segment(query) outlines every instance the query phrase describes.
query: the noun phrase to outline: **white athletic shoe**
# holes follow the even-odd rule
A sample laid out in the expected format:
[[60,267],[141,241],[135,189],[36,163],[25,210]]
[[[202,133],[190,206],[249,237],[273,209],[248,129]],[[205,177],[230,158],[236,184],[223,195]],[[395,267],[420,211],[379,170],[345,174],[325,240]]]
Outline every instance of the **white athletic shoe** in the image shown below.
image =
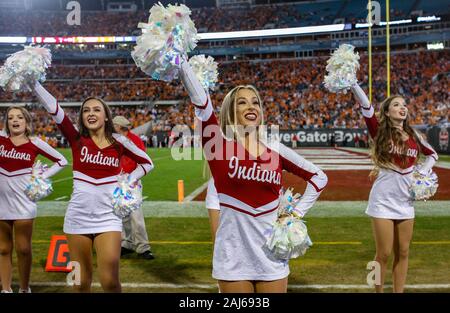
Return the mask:
[[9,290],[1,290],[1,293],[13,293],[13,290],[11,289]]
[[19,288],[19,293],[31,293],[31,290],[29,286],[28,289],[25,289]]

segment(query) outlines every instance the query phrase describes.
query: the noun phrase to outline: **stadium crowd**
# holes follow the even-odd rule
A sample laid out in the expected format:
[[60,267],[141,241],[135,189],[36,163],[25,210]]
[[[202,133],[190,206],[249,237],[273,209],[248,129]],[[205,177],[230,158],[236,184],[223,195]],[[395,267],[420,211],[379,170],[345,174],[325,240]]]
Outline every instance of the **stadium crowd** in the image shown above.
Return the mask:
[[[266,123],[279,125],[281,129],[318,128],[359,128],[365,125],[360,115],[355,113],[355,102],[349,93],[336,95],[328,92],[323,86],[323,78],[325,73],[326,58],[310,58],[312,59],[232,62],[219,65],[220,80],[215,90],[210,93],[217,110],[227,91],[237,84],[253,84],[258,88],[264,101]],[[113,106],[114,114],[126,115],[132,122],[134,127],[151,121],[153,131],[166,131],[178,124],[185,124],[192,128],[194,124],[193,112],[184,89],[178,81],[168,83],[150,80],[133,65],[118,64],[105,66],[71,66],[57,65],[51,68],[45,87],[62,102],[73,101],[81,101],[86,97],[94,95],[109,101],[134,101],[179,100],[179,105],[154,107],[150,109],[145,107]],[[448,109],[450,102],[448,87],[448,75],[450,71],[449,50],[437,52],[419,52],[393,55],[391,59],[391,93],[404,95],[409,102],[409,108],[413,125],[434,125],[448,120]],[[384,55],[375,55],[374,59],[373,89],[374,103],[380,103],[386,96],[386,72]],[[33,109],[36,133],[48,135],[54,133],[56,128],[49,117],[42,110]],[[0,102],[12,102],[23,101],[36,102],[31,93],[12,93],[0,92]],[[359,81],[367,89],[367,59],[362,55]],[[77,108],[71,108],[68,113],[75,118]]]
[[[207,32],[228,31],[307,26],[330,24],[334,23],[336,18],[343,17],[346,22],[350,23],[363,22],[367,14],[364,2],[355,2],[346,5],[358,10],[346,11],[341,1],[334,1],[323,5],[293,4],[256,6],[247,8],[228,8],[206,7],[192,9],[191,17],[200,32]],[[32,10],[27,12],[12,9],[0,11],[0,35],[49,36],[66,36],[70,35],[83,36],[106,36],[111,35],[118,36],[137,35],[141,32],[137,28],[138,22],[147,22],[149,14],[148,10],[138,10],[134,12],[122,12],[90,11],[82,12],[80,25],[68,25],[67,20],[68,11],[48,11]],[[395,19],[409,18],[409,12],[404,11],[400,0],[395,0],[391,5],[391,16]],[[343,11],[343,16],[338,15],[339,11]]]

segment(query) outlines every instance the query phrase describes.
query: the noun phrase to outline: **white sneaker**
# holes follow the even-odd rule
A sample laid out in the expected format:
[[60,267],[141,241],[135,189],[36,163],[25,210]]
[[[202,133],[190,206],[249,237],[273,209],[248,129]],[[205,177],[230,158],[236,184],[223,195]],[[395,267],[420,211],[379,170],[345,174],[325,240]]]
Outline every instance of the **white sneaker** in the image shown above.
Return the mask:
[[13,293],[13,290],[11,289],[9,290],[1,290],[1,293]]
[[19,293],[31,293],[31,290],[29,286],[28,289],[25,289],[19,288]]

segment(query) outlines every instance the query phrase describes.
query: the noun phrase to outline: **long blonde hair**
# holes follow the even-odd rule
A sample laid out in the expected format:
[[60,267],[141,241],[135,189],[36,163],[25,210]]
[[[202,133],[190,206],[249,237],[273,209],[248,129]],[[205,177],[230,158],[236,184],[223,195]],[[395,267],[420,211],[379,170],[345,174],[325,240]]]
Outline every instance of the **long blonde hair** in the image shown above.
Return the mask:
[[[262,102],[261,98],[259,93],[255,87],[251,85],[238,85],[228,92],[223,101],[220,112],[220,126],[223,134],[226,138],[235,140],[238,138],[237,127],[237,118],[236,111],[237,101],[236,101],[239,90],[246,89],[252,90],[255,94],[258,100],[260,111],[261,117],[259,126],[264,125],[264,114]],[[233,138],[226,137],[227,135],[227,129],[226,129],[228,125],[232,127],[233,133]],[[259,132],[262,127],[258,127]]]
[[[392,158],[391,151],[392,147],[397,147],[401,151],[405,151],[407,148],[406,142],[402,138],[402,134],[400,130],[394,127],[390,118],[386,115],[392,102],[396,98],[405,99],[399,95],[393,95],[383,101],[380,106],[380,112],[376,115],[379,122],[378,130],[376,136],[371,145],[371,156],[376,168],[371,174],[371,176],[376,176],[380,168],[387,168],[391,169],[395,168]],[[405,132],[417,142],[419,142],[416,132],[412,128],[409,123],[409,114],[403,122],[403,131]],[[407,163],[407,158],[406,154],[399,155],[402,166]]]
[[33,132],[32,125],[32,117],[28,110],[26,108],[18,106],[12,106],[8,108],[4,117],[4,124],[5,130],[7,135],[10,136],[10,130],[8,124],[8,115],[11,110],[15,109],[21,111],[25,119],[26,123],[25,135],[28,137],[32,135],[32,130]]

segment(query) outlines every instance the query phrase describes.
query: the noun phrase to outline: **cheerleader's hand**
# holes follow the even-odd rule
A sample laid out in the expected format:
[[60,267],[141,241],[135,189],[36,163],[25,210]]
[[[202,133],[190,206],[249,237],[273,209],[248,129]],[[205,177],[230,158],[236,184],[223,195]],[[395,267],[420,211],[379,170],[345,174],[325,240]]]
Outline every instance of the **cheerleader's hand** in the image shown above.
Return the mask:
[[130,188],[135,189],[137,188],[142,189],[142,185],[140,181],[141,180],[133,180],[135,181],[130,181]]
[[303,219],[304,215],[298,211],[297,210],[293,210],[292,213],[292,214],[294,217],[299,219]]
[[424,176],[430,175],[429,174],[433,171],[430,169],[426,168],[422,166],[417,169],[416,175],[419,174],[423,177]]

